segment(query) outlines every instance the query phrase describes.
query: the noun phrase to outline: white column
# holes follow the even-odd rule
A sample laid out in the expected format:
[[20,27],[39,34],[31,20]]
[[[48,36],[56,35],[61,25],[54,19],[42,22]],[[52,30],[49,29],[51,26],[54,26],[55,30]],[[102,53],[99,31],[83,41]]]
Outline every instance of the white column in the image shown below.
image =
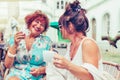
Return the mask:
[[17,1],[8,1],[7,3],[8,15],[8,19],[6,20],[8,20],[6,25],[5,34],[5,40],[7,41],[8,40],[11,35],[12,37],[12,33],[13,34],[17,31],[15,30],[19,27],[16,27],[16,28],[12,30],[12,27],[10,27],[14,25],[12,24],[16,24],[16,26],[18,26],[17,23],[18,25],[17,19],[18,21],[19,13],[19,2]]

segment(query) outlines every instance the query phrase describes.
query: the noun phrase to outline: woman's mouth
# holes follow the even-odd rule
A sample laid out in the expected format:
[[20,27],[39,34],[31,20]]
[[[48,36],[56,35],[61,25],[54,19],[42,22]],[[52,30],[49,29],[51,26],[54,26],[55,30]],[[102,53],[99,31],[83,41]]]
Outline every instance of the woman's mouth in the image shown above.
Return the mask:
[[40,32],[40,28],[33,26],[33,27],[36,32]]

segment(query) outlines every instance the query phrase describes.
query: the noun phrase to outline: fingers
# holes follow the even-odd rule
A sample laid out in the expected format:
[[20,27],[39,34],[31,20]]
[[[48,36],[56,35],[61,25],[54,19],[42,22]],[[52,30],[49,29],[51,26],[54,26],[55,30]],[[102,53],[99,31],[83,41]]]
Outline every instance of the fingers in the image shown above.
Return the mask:
[[57,59],[53,61],[53,63],[56,67],[60,68],[65,69],[65,68],[66,64],[65,66],[66,62],[65,64],[63,60],[59,60]]
[[63,66],[57,63],[54,63],[55,66],[59,68],[65,68]]
[[19,32],[15,34],[15,38],[18,39],[24,39],[25,38],[25,34],[21,32]]
[[20,40],[25,38],[25,34],[21,32],[17,32],[19,33],[16,33],[14,38],[15,42],[15,44],[17,44],[21,41]]
[[37,72],[35,68],[32,68],[30,72],[30,74],[33,74],[31,75],[36,76],[36,72]]
[[62,62],[62,60],[58,59],[54,59],[53,62],[53,64],[61,64]]
[[67,69],[68,65],[70,62],[71,61],[69,61],[62,56],[57,54],[54,56],[54,58],[53,63],[56,67],[64,69]]
[[39,72],[37,68],[32,68],[30,72],[31,75],[32,73],[32,75],[37,77],[39,74]]
[[61,56],[57,54],[57,55],[54,56],[53,63],[56,67],[61,68],[63,68],[63,65],[61,65],[65,62],[62,61],[65,61],[61,58],[63,57]]
[[31,71],[32,72],[36,70],[35,68],[32,68]]
[[64,58],[64,57],[58,54],[55,54],[53,58],[55,59],[53,60],[63,60]]
[[62,62],[64,58],[64,57],[58,54],[55,54],[53,58],[53,63],[62,63]]

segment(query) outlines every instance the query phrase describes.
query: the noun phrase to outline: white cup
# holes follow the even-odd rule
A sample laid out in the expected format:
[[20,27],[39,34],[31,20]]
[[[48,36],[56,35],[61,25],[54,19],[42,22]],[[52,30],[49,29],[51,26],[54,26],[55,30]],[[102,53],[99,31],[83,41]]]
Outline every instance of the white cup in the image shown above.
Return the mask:
[[30,33],[29,29],[25,28],[27,27],[22,27],[19,32],[23,32],[22,33],[26,35],[24,36],[28,36]]
[[43,52],[43,59],[46,63],[51,62],[52,62],[53,58],[56,53],[57,52],[52,51],[48,51],[46,50],[44,51]]

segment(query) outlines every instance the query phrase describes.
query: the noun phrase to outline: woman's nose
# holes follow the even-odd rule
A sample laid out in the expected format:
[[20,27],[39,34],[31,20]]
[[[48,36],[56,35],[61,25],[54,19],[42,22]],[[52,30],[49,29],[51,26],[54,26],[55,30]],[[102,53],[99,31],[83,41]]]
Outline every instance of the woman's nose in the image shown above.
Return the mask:
[[41,27],[41,24],[37,24],[36,27],[39,28]]

